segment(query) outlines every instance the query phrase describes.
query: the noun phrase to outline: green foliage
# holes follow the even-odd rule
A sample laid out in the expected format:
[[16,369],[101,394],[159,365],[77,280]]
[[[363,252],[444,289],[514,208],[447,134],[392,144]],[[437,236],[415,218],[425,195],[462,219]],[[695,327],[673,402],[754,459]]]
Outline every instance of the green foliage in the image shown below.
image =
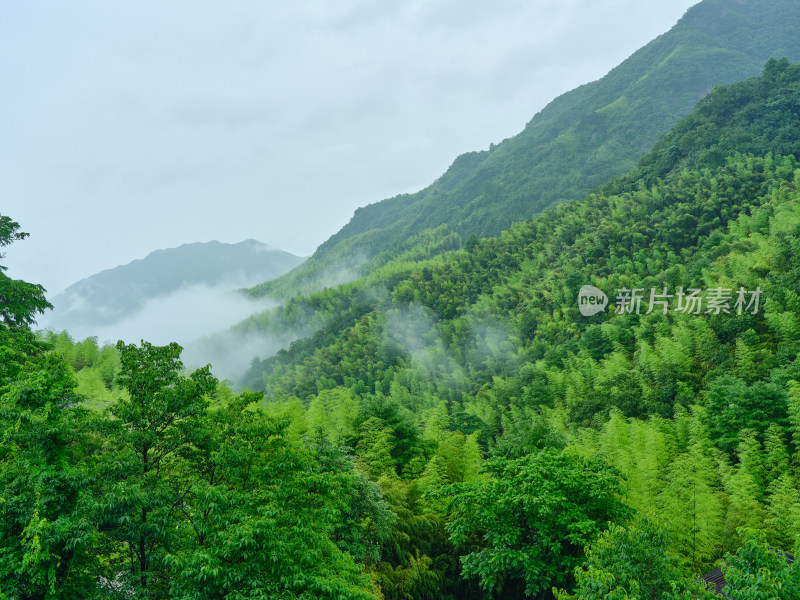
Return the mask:
[[[435,580],[440,597],[481,594],[502,583],[503,597],[524,597],[527,583],[515,558],[461,563],[461,557],[490,557],[495,548],[476,525],[455,547],[445,534],[447,494],[461,488],[475,493],[474,511],[481,507],[480,486],[507,486],[509,496],[521,485],[477,473],[484,455],[507,462],[559,451],[587,460],[599,458],[625,476],[618,498],[644,515],[664,519],[668,546],[686,577],[704,572],[741,543],[736,528],[746,525],[761,527],[771,542],[791,545],[798,531],[796,496],[800,363],[800,165],[797,161],[796,112],[772,112],[792,99],[800,82],[799,68],[776,60],[768,64],[762,77],[716,91],[643,162],[637,176],[618,180],[579,203],[561,206],[532,221],[516,224],[495,239],[472,239],[467,248],[446,250],[445,231],[430,235],[430,255],[421,248],[416,260],[392,260],[388,249],[381,267],[350,283],[293,298],[276,310],[248,321],[249,331],[281,334],[305,323],[309,333],[272,358],[254,363],[248,379],[266,390],[265,410],[290,415],[297,437],[319,430],[330,443],[349,445],[359,472],[377,480],[398,520],[381,546],[381,559],[371,566],[387,598],[429,594]],[[614,290],[638,287],[675,293],[682,288],[762,290],[759,311],[687,314],[672,310],[633,313],[619,312]],[[604,312],[587,319],[577,311],[577,292],[588,282],[609,293],[611,306]],[[617,576],[591,566],[597,588],[634,597],[636,592]],[[409,591],[410,574],[424,571],[419,590]],[[556,571],[568,579],[571,569],[561,565]],[[538,560],[552,567],[559,562],[547,556]],[[582,559],[578,544],[572,567]],[[736,131],[728,138],[727,121]],[[757,155],[736,153],[742,147]]]
[[766,518],[767,534],[770,543],[779,548],[792,549],[798,555],[800,548],[800,489],[796,478],[788,473],[784,473],[769,486],[768,493],[767,514]]
[[[378,560],[380,542],[390,534],[394,518],[376,485],[357,474],[347,454],[321,438],[304,447],[286,434],[287,424],[252,408],[261,398],[259,394],[236,395],[212,378],[208,366],[185,375],[176,343],[161,348],[145,342],[139,347],[120,342],[116,349],[99,348],[93,338],[75,344],[66,333],[34,337],[24,323],[1,326],[0,351],[6,359],[0,389],[0,597],[37,599],[184,598],[339,598],[367,600],[378,594],[361,564]],[[103,414],[82,408],[75,368],[84,388],[107,401],[109,381],[115,379],[125,390]]]
[[118,380],[128,393],[128,397],[119,399],[109,410],[114,419],[109,425],[108,439],[115,449],[100,468],[108,487],[103,486],[100,502],[101,519],[111,538],[127,548],[125,567],[132,579],[130,585],[155,597],[166,592],[167,579],[164,555],[173,542],[176,512],[194,481],[192,477],[186,477],[185,468],[180,458],[187,455],[205,432],[202,423],[208,403],[206,395],[213,391],[217,383],[207,367],[194,372],[188,377],[181,376],[180,347],[175,343],[160,348],[143,341],[141,348],[119,342],[121,368]]
[[395,439],[391,429],[384,426],[383,421],[377,417],[371,417],[361,425],[360,439],[356,451],[357,460],[361,467],[370,477],[377,479],[384,475],[390,475],[395,474],[395,462],[392,456]]
[[378,581],[382,589],[387,590],[384,594],[385,600],[437,600],[441,597],[440,592],[442,575],[431,568],[432,560],[424,555],[420,557],[410,557],[408,566],[393,568],[389,563],[382,563],[377,572]]
[[[641,162],[638,173],[487,240],[473,234],[461,250],[461,230],[426,230],[394,247],[389,230],[349,236],[345,255],[363,242],[368,263],[338,277],[370,274],[345,284],[299,296],[238,326],[240,334],[271,336],[287,349],[253,364],[246,380],[267,393],[235,393],[204,369],[185,373],[178,345],[99,347],[94,338],[76,342],[65,333],[34,336],[27,325],[46,302],[38,289],[5,282],[24,292],[0,330],[0,588],[7,597],[352,598],[548,598],[555,584],[564,598],[686,598],[693,578],[742,545],[749,559],[732,563],[734,587],[761,595],[792,580],[763,551],[764,540],[781,549],[796,546],[800,530],[797,478],[800,426],[800,189],[796,101],[800,68],[770,60],[762,77],[715,91]],[[739,288],[762,291],[760,310],[684,314],[675,310],[623,311],[615,289]],[[465,156],[435,188],[476,191],[474,208],[492,206],[471,174],[510,155],[502,144],[484,156]],[[594,284],[611,296],[608,310],[588,318],[578,312],[578,290]],[[606,98],[596,119],[581,120],[587,131],[629,109],[633,96]],[[712,17],[720,2],[707,0],[689,15],[692,22]],[[558,142],[566,147],[585,142],[577,128]],[[627,526],[632,511],[663,524],[664,532],[645,520]],[[737,532],[744,525],[763,531],[760,541]],[[595,150],[599,162],[615,156],[613,145]],[[686,58],[676,49],[660,60],[678,65]],[[6,241],[16,239],[16,224],[6,219]],[[293,284],[284,279],[271,289],[291,293]],[[510,196],[531,192],[506,181]],[[388,247],[365,242],[385,235]],[[753,577],[756,561],[767,566]]]
[[0,589],[11,597],[86,598],[86,589],[97,560],[91,549],[96,527],[87,519],[83,509],[88,500],[86,489],[92,476],[85,462],[94,445],[89,436],[91,424],[88,415],[75,405],[79,400],[74,391],[75,381],[69,368],[58,356],[48,355],[42,357],[32,357],[15,379],[0,392],[0,510]]
[[481,538],[484,546],[461,557],[464,576],[478,576],[483,588],[489,590],[512,590],[522,587],[527,595],[532,595],[556,585],[563,585],[578,562],[581,550],[612,522],[625,518],[630,510],[616,498],[621,489],[619,473],[599,461],[581,459],[551,450],[543,450],[523,458],[511,460],[493,459],[485,464],[492,477],[486,481],[456,484],[444,488],[434,494],[448,499],[449,522],[446,527],[454,544],[463,546],[476,536]]
[[[691,114],[662,138],[640,162],[639,167],[626,176],[627,181],[650,186],[669,172],[689,167],[694,168],[701,166],[713,168],[723,165],[728,157],[736,153],[762,155],[770,151],[780,155],[797,154],[798,146],[795,129],[798,125],[800,102],[800,89],[797,85],[797,66],[789,64],[787,59],[770,58],[765,65],[762,77],[754,77],[735,86],[718,86],[700,102]],[[758,106],[748,101],[751,97],[767,95],[769,99],[766,105]]]
[[781,600],[800,597],[800,568],[789,564],[784,553],[769,546],[763,533],[750,530],[741,530],[740,535],[743,539],[743,544],[734,555],[727,555],[728,565],[722,568],[727,584],[724,590],[725,596],[734,600]]
[[666,533],[652,522],[645,520],[629,527],[614,525],[602,534],[587,551],[586,563],[575,570],[576,587],[575,594],[571,595],[562,590],[555,595],[560,600],[671,600],[699,598],[703,597],[700,582],[684,574],[678,566],[678,559],[670,552]]
[[[199,478],[185,494],[186,501],[178,531],[182,543],[163,558],[171,573],[170,597],[185,599],[234,598],[308,598],[362,600],[374,598],[368,578],[347,554],[343,554],[334,541],[335,529],[346,525],[366,527],[364,520],[376,517],[380,522],[385,511],[378,498],[359,494],[362,504],[372,503],[374,508],[357,508],[345,518],[357,479],[350,474],[331,472],[322,464],[293,448],[282,434],[284,426],[257,412],[242,412],[255,397],[245,396],[215,413],[213,428],[206,429],[207,439],[200,449],[203,458]],[[354,538],[347,531],[345,547],[355,551],[358,540],[368,540],[362,531]],[[317,460],[323,459],[326,453],[317,447]],[[360,554],[367,552],[362,542]]]
[[[53,307],[44,297],[44,288],[39,285],[9,278],[5,273],[7,267],[0,264],[0,328],[24,328],[34,324],[37,314],[43,314],[46,309]],[[29,234],[19,231],[19,224],[6,216],[0,214],[0,248],[4,248],[16,241],[25,239]],[[0,252],[0,259],[6,258],[4,254]]]
[[[8,278],[4,273],[6,266],[0,266],[0,448],[0,592],[9,598],[86,598],[86,586],[90,579],[90,570],[96,563],[90,547],[94,529],[81,512],[87,484],[91,479],[84,460],[94,447],[88,435],[90,416],[76,405],[81,400],[74,392],[75,382],[71,369],[60,357],[44,353],[46,346],[31,333],[28,327],[39,313],[51,306],[43,297],[43,287]],[[0,248],[25,238],[17,223],[0,215]]]
[[37,336],[54,352],[62,356],[75,372],[78,393],[84,398],[84,407],[101,411],[111,406],[121,395],[126,396],[127,392],[119,386],[116,377],[120,370],[120,355],[116,346],[109,344],[99,346],[96,337],[89,337],[82,341],[76,341],[65,331],[59,332],[46,331],[37,332]]
[[706,392],[706,403],[711,419],[711,433],[720,447],[728,451],[735,447],[741,429],[750,428],[763,437],[772,423],[783,429],[787,426],[787,402],[785,389],[781,386],[763,381],[755,382],[749,386],[741,380],[731,375],[726,375],[711,382]]

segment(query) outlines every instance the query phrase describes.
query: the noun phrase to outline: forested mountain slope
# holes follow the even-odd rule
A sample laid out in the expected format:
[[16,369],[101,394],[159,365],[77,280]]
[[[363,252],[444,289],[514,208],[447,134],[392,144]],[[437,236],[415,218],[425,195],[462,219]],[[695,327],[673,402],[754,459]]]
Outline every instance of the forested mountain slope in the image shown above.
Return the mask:
[[791,0],[704,0],[694,7],[668,32],[649,43],[601,79],[560,96],[535,116],[521,133],[485,151],[463,154],[436,182],[418,193],[398,196],[358,209],[349,224],[319,247],[311,259],[284,277],[253,289],[253,293],[281,296],[334,284],[342,270],[360,273],[382,252],[397,254],[410,237],[426,229],[446,225],[465,239],[472,233],[479,237],[496,235],[516,221],[527,219],[560,202],[578,199],[599,185],[634,168],[638,159],[715,85],[731,83],[757,74],[771,56],[800,60],[800,4]]
[[[499,515],[491,511],[505,491],[482,492],[471,484],[475,444],[497,458],[524,461],[545,448],[562,448],[581,457],[601,456],[628,478],[624,493],[627,505],[660,521],[684,574],[699,573],[742,542],[742,525],[762,530],[771,544],[790,551],[800,530],[799,450],[800,407],[800,163],[800,67],[772,59],[760,77],[715,90],[646,157],[635,172],[579,202],[561,206],[501,234],[425,261],[390,263],[364,279],[292,301],[264,318],[262,325],[274,329],[300,315],[324,324],[317,332],[251,368],[250,383],[266,390],[268,406],[304,428],[316,421],[325,430],[336,429],[390,496],[399,489],[435,492],[443,485],[456,485],[444,497],[464,498],[465,505],[425,504],[398,504],[422,517],[445,511],[451,540],[461,551],[463,571],[493,589],[516,590],[505,597],[548,597],[536,572],[527,572],[520,564],[538,560],[551,566],[556,557],[531,558],[530,547],[506,546],[496,537],[472,547],[468,540]],[[578,293],[585,284],[606,291],[610,306],[592,317],[580,314]],[[460,587],[440,555],[427,568],[440,576],[442,597]],[[413,568],[408,558],[392,557],[386,586],[398,585],[399,570]],[[568,582],[569,560],[554,570],[550,583]],[[415,541],[408,552],[441,553],[406,531]],[[626,290],[640,290],[640,304],[623,301]],[[489,470],[502,483],[506,468],[493,463]],[[506,566],[493,554],[518,557]],[[327,410],[328,424],[313,416]],[[693,289],[700,304],[688,302]]]
[[[178,346],[117,345],[116,354],[90,341],[75,345],[64,335],[38,340],[27,327],[47,305],[40,287],[0,277],[0,287],[17,302],[0,308],[0,490],[0,591],[10,598],[315,598],[335,600],[708,599],[698,576],[720,564],[728,581],[727,598],[800,598],[800,570],[777,551],[800,551],[800,164],[800,66],[770,59],[762,76],[715,90],[642,161],[637,171],[574,203],[561,205],[494,238],[469,240],[460,250],[448,231],[423,232],[403,256],[348,284],[299,297],[247,323],[254,331],[285,332],[304,322],[314,333],[252,368],[251,377],[267,394],[233,393],[205,368],[185,373]],[[109,376],[124,392],[112,390],[108,412],[87,410],[73,374],[85,384]],[[0,247],[20,238],[17,224],[0,216]]]
[[[450,319],[524,267],[510,257],[522,251],[523,241],[516,239],[514,232],[538,230],[557,216],[562,220],[578,209],[566,206],[525,224],[517,224],[500,237],[483,241],[470,240],[459,253],[451,250],[459,245],[457,237],[442,228],[411,239],[418,252],[408,252],[364,278],[338,287],[291,299],[276,310],[252,317],[237,327],[238,331],[273,337],[288,329],[299,329],[303,323],[317,333],[274,357],[251,367],[248,385],[260,388],[263,384],[262,372],[269,379],[273,369],[286,360],[296,363],[303,352],[309,352],[343,330],[373,308],[385,305],[399,286],[416,289],[411,296],[417,305],[436,272],[444,270],[453,275],[440,278],[445,287],[458,289],[427,303],[439,316]],[[764,75],[735,85],[715,89],[650,152],[630,175],[607,184],[601,198],[649,187],[671,172],[673,177],[683,169],[699,170],[722,167],[739,148],[758,157],[773,152],[783,155],[800,155],[800,102],[793,80],[797,69],[784,61],[770,60],[765,68]],[[703,220],[690,213],[674,216],[681,223],[657,234],[692,239],[699,234],[707,234],[719,225],[719,219]],[[500,261],[495,269],[487,271],[486,266],[474,259],[473,254],[481,248],[490,248],[493,263]],[[469,272],[473,272],[470,285],[457,283]],[[418,258],[427,254],[441,254],[425,263]],[[591,253],[584,258],[589,260],[595,255]],[[552,259],[565,260],[553,254]],[[625,230],[621,224],[615,230]]]

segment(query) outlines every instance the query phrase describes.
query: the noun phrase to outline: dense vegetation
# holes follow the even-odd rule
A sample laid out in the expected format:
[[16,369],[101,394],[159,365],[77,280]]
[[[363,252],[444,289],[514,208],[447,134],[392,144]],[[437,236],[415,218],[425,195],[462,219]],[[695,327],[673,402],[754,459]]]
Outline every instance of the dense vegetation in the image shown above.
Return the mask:
[[[685,599],[702,597],[698,575],[724,564],[729,598],[799,598],[800,572],[775,551],[800,552],[800,162],[800,67],[772,59],[758,78],[715,90],[641,161],[637,170],[583,199],[513,226],[495,239],[462,238],[446,228],[423,232],[363,279],[303,296],[246,323],[252,332],[300,338],[270,359],[253,363],[248,382],[266,393],[233,392],[207,369],[184,370],[178,346],[78,343],[64,333],[35,336],[29,326],[48,305],[41,287],[0,276],[0,440],[0,598],[453,599]],[[579,312],[579,291],[587,283],[607,292],[611,304],[591,317]],[[0,246],[24,238],[15,222],[0,216]],[[633,289],[643,290],[640,311],[622,300]],[[703,291],[699,311],[685,306],[692,289]]]
[[[233,395],[213,378],[208,367],[183,375],[179,346],[129,346],[119,342],[115,354],[89,340],[72,349],[63,337],[56,341],[68,349],[72,365],[85,360],[83,369],[112,370],[115,380],[125,391],[102,414],[83,408],[71,364],[27,329],[35,315],[47,306],[39,287],[2,277],[3,309],[0,329],[3,366],[0,376],[0,507],[0,597],[4,599],[61,598],[331,598],[374,599],[375,585],[356,559],[369,557],[393,520],[376,486],[355,469],[349,456],[323,438],[307,438],[302,445],[290,442],[285,422],[248,409],[260,395]],[[21,237],[16,223],[2,216],[1,245]]]
[[[680,572],[698,574],[743,543],[740,527],[761,529],[772,545],[791,551],[800,532],[798,493],[798,340],[799,172],[794,156],[800,156],[799,67],[770,60],[762,77],[716,90],[644,159],[636,172],[577,204],[564,206],[488,240],[467,239],[463,249],[413,264],[391,263],[358,281],[296,299],[260,320],[274,332],[290,313],[322,325],[314,333],[252,368],[249,384],[265,388],[271,410],[293,415],[301,428],[309,426],[303,410],[336,393],[354,407],[346,430],[357,458],[383,456],[383,465],[371,474],[387,490],[396,477],[436,496],[441,486],[451,486],[440,501],[416,511],[443,515],[456,554],[464,557],[463,571],[512,598],[531,584],[523,570],[486,571],[494,554],[487,542],[513,533],[487,530],[501,490],[481,496],[482,482],[464,475],[462,444],[471,439],[494,460],[517,461],[550,447],[582,460],[599,456],[625,476],[624,503],[655,522],[650,544],[668,544]],[[730,312],[687,314],[673,310],[647,312],[616,314],[615,289],[664,289],[674,296],[680,288],[731,289]],[[578,290],[592,283],[613,297],[609,310],[588,319],[578,312]],[[534,550],[505,547],[495,560],[498,564],[535,563]],[[763,291],[758,313],[734,308],[738,288]],[[431,445],[431,427],[450,432]],[[473,506],[467,522],[460,525],[460,507]],[[434,562],[431,568],[446,582],[451,576]],[[511,467],[503,462],[485,472],[496,475]],[[636,529],[618,535],[643,543]],[[465,593],[440,586],[439,597]],[[515,504],[513,489],[503,512]],[[485,513],[476,508],[485,496]]]
[[409,238],[427,229],[445,225],[463,238],[493,236],[518,221],[529,219],[560,202],[580,199],[596,187],[631,170],[643,154],[717,84],[728,84],[758,74],[763,64],[772,56],[800,61],[800,5],[793,0],[705,0],[690,9],[672,30],[652,41],[598,81],[580,87],[557,98],[535,116],[519,134],[484,151],[463,154],[435,183],[416,193],[398,196],[361,208],[341,231],[322,244],[312,258],[286,276],[252,289],[252,293],[283,297],[340,283],[343,277],[367,273],[384,252],[397,255]]

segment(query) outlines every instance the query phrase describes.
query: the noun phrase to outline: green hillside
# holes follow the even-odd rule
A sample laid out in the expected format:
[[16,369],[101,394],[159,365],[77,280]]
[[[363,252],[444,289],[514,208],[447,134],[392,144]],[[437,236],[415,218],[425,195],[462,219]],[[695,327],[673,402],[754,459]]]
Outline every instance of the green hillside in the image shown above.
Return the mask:
[[[685,600],[719,598],[701,587],[700,576],[718,566],[726,579],[725,598],[800,599],[800,568],[785,555],[800,550],[800,67],[771,58],[758,77],[714,89],[629,172],[575,202],[560,204],[491,238],[461,240],[449,228],[425,229],[360,279],[294,298],[240,325],[241,332],[300,338],[273,357],[252,363],[248,381],[266,393],[234,392],[212,376],[210,367],[184,370],[179,345],[98,347],[94,339],[75,344],[66,334],[37,337],[28,328],[48,305],[40,286],[9,279],[0,269],[0,498],[0,598],[94,600],[114,598],[346,600]],[[0,248],[24,239],[17,223],[0,215]]]
[[[582,201],[561,206],[492,238],[419,262],[391,262],[362,280],[294,299],[260,320],[274,332],[294,318],[321,324],[315,334],[252,366],[248,383],[266,390],[269,410],[291,417],[301,428],[310,427],[310,411],[339,402],[348,415],[321,427],[344,427],[344,440],[364,462],[384,456],[370,472],[390,496],[398,486],[433,493],[443,485],[456,485],[446,495],[478,494],[460,462],[468,440],[499,459],[520,460],[548,447],[586,457],[600,455],[628,478],[625,501],[643,515],[659,519],[684,574],[700,573],[742,542],[739,526],[759,528],[775,546],[791,551],[800,532],[798,483],[800,414],[800,262],[800,74],[800,67],[772,59],[761,76],[727,87],[718,87],[642,160],[637,170]],[[704,304],[699,314],[676,311],[679,290],[701,289],[705,297],[720,287],[730,295],[720,312]],[[497,548],[488,545],[464,573],[521,587],[511,597],[525,597],[524,572],[508,568],[484,577],[479,568]],[[587,283],[609,293],[610,308],[586,318],[578,311],[578,291]],[[621,310],[617,290],[645,289],[640,314]],[[702,466],[703,507],[677,492]],[[457,543],[456,526],[490,517],[465,509],[448,514],[450,539]],[[661,293],[671,294],[667,315],[657,302],[647,315],[650,290]],[[467,584],[452,584],[452,574],[441,566],[442,598]],[[444,510],[444,504],[414,504],[418,518]],[[392,570],[412,568],[408,558],[392,557]],[[419,538],[408,552],[437,552]],[[490,510],[492,498],[474,499]],[[757,313],[750,303],[760,289]],[[654,452],[653,463],[639,463]]]
[[[728,158],[740,150],[760,157],[770,153],[799,156],[800,105],[795,86],[786,87],[786,78],[791,79],[793,70],[786,61],[770,60],[763,75],[729,87],[718,87],[707,97],[642,159],[637,170],[604,186],[606,194],[616,194],[638,190],[642,186],[651,186],[671,171],[723,167]],[[495,239],[468,241],[464,251],[452,253],[458,239],[446,229],[440,228],[408,240],[412,250],[389,262],[366,277],[338,287],[292,298],[276,310],[254,316],[237,326],[236,333],[279,337],[283,331],[305,329],[304,339],[271,359],[253,364],[246,384],[257,389],[264,386],[262,372],[270,379],[272,371],[289,356],[294,364],[301,356],[301,346],[311,351],[346,325],[348,315],[360,317],[381,304],[402,281],[415,281],[412,298],[417,303],[433,273],[465,262],[477,269],[472,254],[478,248],[498,246],[511,232]],[[496,271],[475,273],[475,282],[459,284],[460,270],[444,279],[464,296],[448,298],[446,307],[440,304],[431,306],[440,316],[450,318],[462,311],[459,302],[469,304],[519,269],[520,265],[507,258]],[[703,221],[687,213],[669,235],[691,237],[719,226],[719,219]],[[528,224],[517,224],[509,231],[514,232],[537,229],[555,215],[567,214],[575,208],[564,207]],[[422,269],[425,273],[420,284],[412,277]],[[426,263],[420,259],[429,254],[441,255]],[[509,249],[494,250],[507,256]]]
[[387,199],[357,210],[351,221],[322,245],[308,261],[284,277],[254,288],[252,293],[287,297],[299,290],[306,291],[340,283],[343,270],[354,275],[383,262],[379,255],[386,250],[391,255],[401,251],[408,238],[424,230],[446,225],[465,239],[472,233],[479,237],[494,236],[517,221],[528,219],[561,202],[579,199],[596,187],[632,169],[643,154],[717,84],[728,84],[757,74],[770,56],[800,60],[800,5],[792,0],[705,0],[689,10],[673,29],[649,43],[598,81],[580,87],[557,98],[533,118],[519,134],[485,151],[464,154],[434,183],[420,192]]

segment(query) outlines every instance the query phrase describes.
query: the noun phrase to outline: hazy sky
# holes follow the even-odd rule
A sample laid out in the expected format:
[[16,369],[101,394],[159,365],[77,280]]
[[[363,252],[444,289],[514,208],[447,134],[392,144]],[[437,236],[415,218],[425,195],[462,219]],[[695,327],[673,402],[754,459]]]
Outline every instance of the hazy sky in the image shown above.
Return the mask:
[[155,249],[214,239],[230,243],[252,238],[306,256],[348,221],[357,207],[425,186],[441,175],[459,153],[483,149],[519,132],[534,114],[557,95],[602,76],[649,40],[668,30],[696,0],[293,0],[175,1],[29,0],[3,3],[0,19],[0,212],[20,222],[31,237],[6,249],[10,276],[46,285],[51,295],[80,278],[141,257]]

